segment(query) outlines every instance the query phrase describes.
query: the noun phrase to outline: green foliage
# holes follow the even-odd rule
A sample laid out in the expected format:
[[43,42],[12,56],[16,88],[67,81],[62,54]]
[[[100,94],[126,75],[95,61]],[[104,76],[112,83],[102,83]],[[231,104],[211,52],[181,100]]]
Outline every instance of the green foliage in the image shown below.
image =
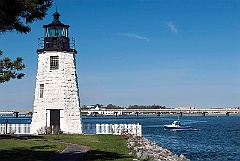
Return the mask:
[[28,24],[34,22],[32,21],[40,20],[44,18],[48,9],[52,4],[52,0],[0,0],[0,32],[3,33],[15,30],[21,33],[25,33],[25,34],[31,31],[30,25]]
[[[22,73],[17,72],[25,68],[25,65],[22,63],[23,59],[19,57],[15,58],[17,59],[12,61],[10,58],[4,57],[6,58],[0,59],[0,83],[4,83],[5,82],[10,81],[10,79],[15,79],[15,78],[20,79],[25,75]],[[0,51],[0,58],[2,55],[2,51]]]
[[[0,33],[10,32],[11,31],[16,30],[16,31],[21,33],[25,33],[25,34],[31,31],[29,24],[30,23],[34,22],[34,21],[43,19],[47,13],[47,10],[51,7],[53,0],[0,0]],[[15,78],[20,79],[25,75],[23,73],[19,73],[16,71],[22,70],[26,66],[22,63],[23,59],[19,57],[18,57],[13,62],[10,58],[6,58],[0,59],[0,83],[3,83]],[[0,58],[2,54],[2,51],[0,51]]]
[[157,105],[153,104],[155,105],[147,105],[149,106],[143,105],[131,105],[127,108],[130,109],[166,109],[166,106]]

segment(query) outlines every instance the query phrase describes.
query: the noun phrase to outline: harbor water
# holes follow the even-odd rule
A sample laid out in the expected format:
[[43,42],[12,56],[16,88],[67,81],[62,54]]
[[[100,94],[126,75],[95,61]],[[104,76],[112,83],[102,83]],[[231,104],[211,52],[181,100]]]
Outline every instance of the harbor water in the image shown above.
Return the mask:
[[[95,117],[87,116],[83,116],[82,120],[83,124],[83,129],[84,133],[95,133],[95,128],[96,124],[129,124],[138,123],[142,124],[142,132],[143,136],[155,142],[160,146],[169,150],[178,155],[183,154],[188,158],[192,160],[201,161],[207,161],[218,160],[216,161],[235,160],[240,161],[240,115],[232,115],[228,116],[222,115],[208,115],[204,117],[196,115],[184,115],[180,118],[181,124],[193,126],[193,130],[174,131],[164,130],[163,125],[170,124],[177,119],[177,115],[161,115],[160,117],[153,115],[149,115],[143,116],[141,115],[137,117],[135,116],[120,116],[116,117],[112,116],[101,116]],[[0,123],[4,123],[7,118],[9,123],[31,123],[31,117],[26,118],[22,118],[0,117]]]

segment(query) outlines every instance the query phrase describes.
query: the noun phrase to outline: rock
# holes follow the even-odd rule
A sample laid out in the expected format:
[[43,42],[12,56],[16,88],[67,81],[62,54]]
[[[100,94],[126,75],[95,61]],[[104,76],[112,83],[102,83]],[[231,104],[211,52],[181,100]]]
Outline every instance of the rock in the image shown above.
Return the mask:
[[180,160],[178,161],[190,161],[190,159],[187,159],[182,153],[179,157]]
[[133,161],[140,161],[137,159],[133,159]]
[[140,159],[145,160],[149,157],[147,152],[146,151],[144,152],[143,153]]
[[182,154],[179,156],[173,153],[167,149],[165,149],[159,146],[154,142],[150,140],[143,137],[129,136],[128,141],[128,147],[130,151],[129,155],[135,155],[139,159],[143,160],[156,161],[191,161],[188,159],[183,155]]
[[142,154],[141,152],[137,152],[136,155],[137,158],[139,158],[143,155]]

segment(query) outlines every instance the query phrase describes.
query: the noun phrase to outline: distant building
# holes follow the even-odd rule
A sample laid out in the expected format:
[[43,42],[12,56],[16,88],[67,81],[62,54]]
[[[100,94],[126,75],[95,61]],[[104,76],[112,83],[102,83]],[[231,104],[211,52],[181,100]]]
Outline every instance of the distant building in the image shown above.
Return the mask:
[[189,107],[191,106],[187,107],[178,107],[174,109],[177,109],[182,110],[180,109],[184,110],[188,110],[195,109],[195,107]]

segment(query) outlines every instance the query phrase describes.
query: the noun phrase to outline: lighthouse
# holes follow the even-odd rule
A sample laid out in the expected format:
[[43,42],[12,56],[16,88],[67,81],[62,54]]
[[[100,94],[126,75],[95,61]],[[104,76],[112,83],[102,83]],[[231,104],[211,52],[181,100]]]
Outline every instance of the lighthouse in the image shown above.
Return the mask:
[[39,42],[40,47],[37,51],[38,57],[38,66],[36,80],[35,94],[33,115],[31,125],[31,130],[30,130],[32,134],[46,134],[50,133],[55,134],[61,133],[72,134],[82,134],[82,125],[80,109],[79,89],[78,88],[76,69],[76,62],[75,55],[78,53],[75,49],[75,42],[68,37],[69,33],[68,29],[71,26],[61,23],[59,19],[60,15],[57,11],[53,15],[53,22],[47,25],[43,25],[44,31],[44,38]]

